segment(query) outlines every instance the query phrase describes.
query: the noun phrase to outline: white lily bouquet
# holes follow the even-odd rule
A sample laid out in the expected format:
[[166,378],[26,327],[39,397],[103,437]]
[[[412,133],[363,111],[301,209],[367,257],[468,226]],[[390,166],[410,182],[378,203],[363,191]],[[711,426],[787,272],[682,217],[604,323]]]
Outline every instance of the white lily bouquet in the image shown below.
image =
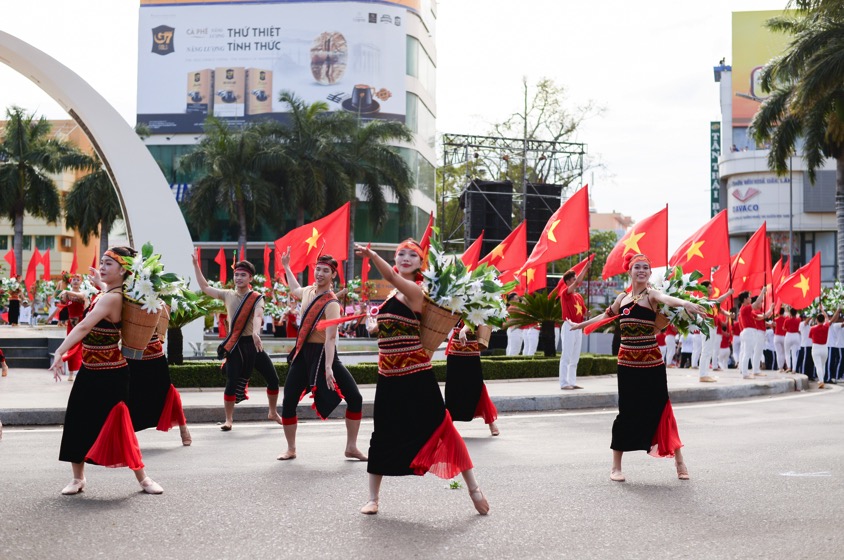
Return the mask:
[[35,298],[45,303],[51,297],[52,297],[56,290],[56,283],[51,280],[37,280],[36,285]]
[[0,288],[7,292],[13,292],[22,288],[21,283],[14,278],[2,278],[0,281]]
[[507,316],[504,295],[515,287],[516,281],[504,285],[497,277],[499,273],[494,267],[482,265],[470,272],[459,258],[444,254],[438,238],[438,230],[434,228],[428,255],[428,268],[422,272],[423,280],[422,286],[435,304],[452,312],[462,314],[464,322],[475,330],[480,325],[488,325],[496,329],[501,328]]
[[840,281],[836,280],[833,286],[823,288],[821,295],[821,302],[825,310],[828,314],[832,314],[837,309],[844,307],[844,285]]
[[[714,302],[701,295],[707,293],[707,288],[698,282],[704,276],[698,270],[685,275],[680,267],[666,269],[666,275],[661,285],[654,286],[667,295],[686,301],[701,305],[709,309],[713,308]],[[676,308],[661,304],[660,310],[677,329],[680,334],[687,335],[692,327],[696,327],[708,338],[714,331],[714,322],[711,316],[690,314],[684,308]]]
[[352,302],[357,302],[361,300],[362,296],[362,282],[360,277],[355,277],[347,282],[346,285],[347,293],[346,298]]
[[266,314],[276,320],[281,320],[285,313],[286,307],[277,305],[274,301],[266,301],[264,309]]
[[142,248],[140,255],[133,257],[124,257],[125,263],[124,268],[132,272],[124,281],[124,297],[128,300],[137,304],[148,313],[156,313],[162,309],[170,298],[187,290],[187,282],[173,273],[165,273],[160,254],[155,254],[153,247],[150,243],[145,243]]

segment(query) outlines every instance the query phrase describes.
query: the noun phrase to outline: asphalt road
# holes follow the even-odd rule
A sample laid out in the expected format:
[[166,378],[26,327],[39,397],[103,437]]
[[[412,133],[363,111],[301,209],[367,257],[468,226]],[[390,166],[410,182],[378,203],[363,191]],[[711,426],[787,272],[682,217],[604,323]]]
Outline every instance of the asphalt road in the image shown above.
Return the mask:
[[[357,513],[367,496],[365,465],[343,459],[344,431],[342,421],[304,422],[299,425],[298,459],[285,463],[274,460],[284,445],[281,427],[267,423],[239,424],[227,434],[212,425],[193,425],[194,446],[182,449],[177,433],[142,432],[139,437],[150,475],[166,488],[162,496],[143,495],[129,470],[87,467],[88,489],[80,496],[64,497],[58,493],[70,479],[70,466],[56,461],[61,433],[57,428],[7,429],[0,447],[0,557],[4,559],[148,558],[210,559],[269,558],[577,558],[810,558],[814,560],[844,557],[841,521],[844,517],[844,391],[838,388],[784,396],[675,407],[692,481],[677,481],[672,460],[654,459],[641,452],[625,456],[626,483],[610,482],[609,435],[615,410],[508,416],[499,419],[502,436],[491,439],[483,423],[460,424],[492,508],[488,518],[475,514],[465,488],[454,490],[435,476],[385,478],[379,515],[370,517]],[[364,421],[361,442],[365,449],[372,422]]]

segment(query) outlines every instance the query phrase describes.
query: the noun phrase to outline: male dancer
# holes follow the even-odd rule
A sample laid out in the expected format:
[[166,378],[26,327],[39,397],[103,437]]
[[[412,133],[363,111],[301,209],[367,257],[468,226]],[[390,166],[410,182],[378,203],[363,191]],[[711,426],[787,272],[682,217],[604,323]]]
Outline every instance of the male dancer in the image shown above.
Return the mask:
[[234,408],[235,404],[248,399],[247,385],[253,369],[257,368],[266,381],[269,406],[268,419],[281,423],[281,418],[277,411],[277,402],[279,390],[279,381],[277,373],[268,355],[264,351],[260,336],[263,319],[264,301],[260,294],[251,289],[251,284],[255,271],[254,265],[248,261],[241,261],[235,264],[234,277],[235,290],[213,288],[207,283],[195,254],[193,262],[198,284],[203,293],[213,298],[222,300],[226,306],[228,319],[228,336],[218,349],[218,356],[224,359],[223,365],[227,378],[224,396],[225,421],[221,426],[222,431],[232,430]]
[[341,363],[336,353],[337,325],[331,325],[324,329],[317,328],[318,321],[339,319],[341,315],[340,303],[332,290],[334,280],[337,274],[337,261],[329,255],[319,255],[314,270],[315,285],[301,287],[290,267],[290,246],[282,257],[291,295],[301,301],[302,319],[295,347],[288,358],[290,365],[284,388],[282,407],[282,423],[287,444],[287,450],[276,458],[280,460],[296,459],[297,404],[310,391],[314,399],[314,408],[321,419],[327,418],[342,399],[346,399],[347,407],[345,418],[347,433],[345,457],[366,461],[367,457],[358,449],[356,443],[362,416],[362,397],[352,376]]
[[571,270],[567,271],[563,277],[565,287],[560,295],[562,306],[563,325],[561,331],[561,341],[562,347],[559,374],[560,388],[566,390],[581,389],[582,387],[576,385],[576,373],[579,360],[582,341],[582,329],[571,330],[571,323],[581,323],[587,310],[582,295],[576,291],[581,284],[591,265],[591,261],[577,274]]

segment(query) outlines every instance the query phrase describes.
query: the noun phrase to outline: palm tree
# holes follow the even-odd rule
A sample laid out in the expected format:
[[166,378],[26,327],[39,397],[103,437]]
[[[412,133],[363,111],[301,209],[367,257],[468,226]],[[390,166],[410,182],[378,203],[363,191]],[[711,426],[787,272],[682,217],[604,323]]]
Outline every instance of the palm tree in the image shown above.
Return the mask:
[[117,194],[111,181],[98,156],[95,154],[88,157],[88,166],[91,172],[77,180],[73,185],[64,200],[65,222],[66,228],[76,230],[79,234],[83,243],[87,245],[91,237],[99,235],[100,243],[100,256],[108,249],[108,235],[114,222],[122,217],[122,211]]
[[283,213],[281,201],[273,184],[265,179],[264,138],[257,127],[247,125],[237,132],[218,119],[209,118],[205,125],[205,135],[193,151],[180,159],[179,166],[189,173],[205,173],[194,184],[187,201],[187,214],[196,224],[209,224],[219,210],[225,210],[230,223],[238,225],[238,245],[247,248],[247,228],[261,222],[278,223]]
[[60,196],[54,181],[49,177],[49,173],[57,173],[65,169],[84,169],[86,158],[70,144],[61,140],[50,138],[51,124],[43,117],[36,119],[35,114],[27,114],[22,108],[14,106],[6,110],[7,120],[0,145],[0,214],[10,220],[14,227],[14,254],[18,263],[22,263],[23,241],[23,220],[25,212],[54,224],[59,218],[61,210]]
[[375,232],[379,232],[387,220],[388,210],[385,187],[393,194],[398,204],[400,220],[408,216],[414,179],[406,162],[390,143],[412,141],[412,133],[404,124],[394,121],[372,120],[363,125],[354,114],[335,113],[334,117],[340,134],[338,152],[342,166],[348,179],[346,198],[340,203],[351,202],[350,214],[349,257],[347,265],[347,279],[354,276],[354,233],[357,198],[356,187],[361,184],[363,197],[369,204],[369,216]]
[[768,63],[762,73],[762,87],[771,94],[761,105],[751,124],[752,133],[757,142],[771,142],[768,166],[779,175],[787,174],[789,158],[795,153],[799,139],[803,141],[803,156],[806,163],[810,181],[814,183],[817,169],[822,166],[825,158],[835,158],[837,167],[836,212],[838,233],[837,252],[839,281],[844,279],[844,9],[839,2],[824,0],[796,0],[788,4],[798,8],[798,17],[783,16],[769,20],[767,25],[772,30],[789,33],[793,36],[785,52]]

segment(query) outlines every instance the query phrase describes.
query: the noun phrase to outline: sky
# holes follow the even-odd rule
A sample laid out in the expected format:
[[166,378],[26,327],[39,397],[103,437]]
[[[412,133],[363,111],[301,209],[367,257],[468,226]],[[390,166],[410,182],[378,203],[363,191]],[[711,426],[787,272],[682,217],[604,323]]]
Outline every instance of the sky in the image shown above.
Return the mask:
[[[438,4],[437,30],[437,125],[439,132],[482,134],[520,108],[523,102],[523,79],[532,84],[545,77],[566,88],[572,108],[591,101],[605,110],[585,122],[574,141],[587,143],[590,159],[600,166],[584,176],[599,212],[619,211],[639,221],[669,204],[669,252],[709,219],[709,122],[720,120],[719,92],[712,71],[722,57],[731,63],[731,12],[783,9],[787,0],[712,0],[694,3],[660,0],[645,3],[622,0],[518,0],[441,0]],[[105,97],[132,126],[136,109],[138,1],[131,0],[40,0],[27,2],[3,1],[0,29],[34,45],[78,73]],[[0,63],[0,109],[15,104],[53,119],[68,118],[61,108],[26,78]]]

